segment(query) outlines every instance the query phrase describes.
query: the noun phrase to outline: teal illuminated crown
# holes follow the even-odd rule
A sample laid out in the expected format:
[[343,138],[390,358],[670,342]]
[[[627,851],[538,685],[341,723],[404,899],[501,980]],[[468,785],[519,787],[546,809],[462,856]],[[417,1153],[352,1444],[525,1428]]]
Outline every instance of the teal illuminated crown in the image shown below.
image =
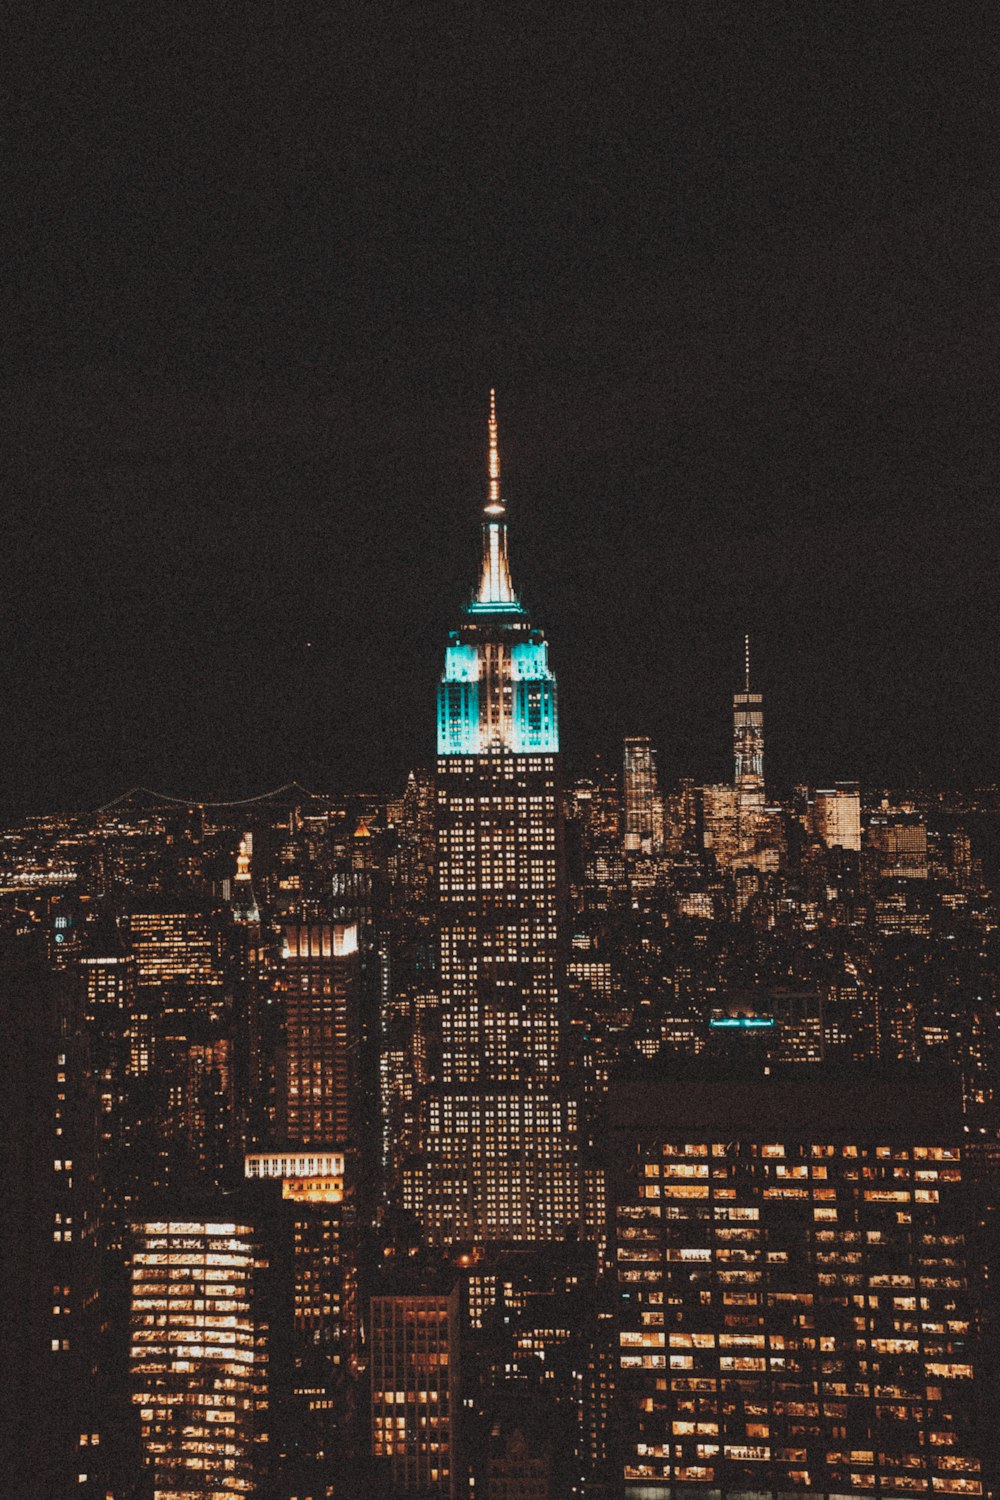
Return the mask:
[[547,645],[540,631],[527,629],[526,613],[513,588],[507,554],[506,507],[500,493],[500,464],[494,390],[490,392],[488,492],[483,515],[483,559],[478,589],[466,607],[469,626],[451,634],[438,694],[438,754],[445,755],[479,754],[501,749],[519,753],[555,753],[558,749],[556,683],[547,661]]

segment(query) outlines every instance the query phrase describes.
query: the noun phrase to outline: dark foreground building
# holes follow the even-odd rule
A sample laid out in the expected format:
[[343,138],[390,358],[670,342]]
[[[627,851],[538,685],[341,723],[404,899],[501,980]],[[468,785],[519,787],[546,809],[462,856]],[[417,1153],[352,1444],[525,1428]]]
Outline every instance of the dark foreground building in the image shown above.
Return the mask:
[[121,1402],[108,1397],[106,1341],[102,1336],[97,1107],[82,1011],[72,985],[37,959],[0,954],[0,1040],[5,1066],[2,1117],[4,1207],[0,1243],[4,1295],[0,1329],[5,1388],[0,1403],[0,1494],[58,1500],[71,1493],[87,1500],[128,1494],[132,1459]]
[[616,1211],[616,1271],[621,1297],[618,1406],[623,1438],[622,1469],[628,1500],[676,1500],[688,1496],[951,1496],[984,1494],[982,1412],[989,1407],[977,1356],[979,1325],[971,1285],[969,1238],[974,1222],[962,1195],[961,1125],[949,1091],[915,1081],[799,1074],[738,1081],[698,1079],[621,1086],[612,1099],[612,1124],[623,1150]]

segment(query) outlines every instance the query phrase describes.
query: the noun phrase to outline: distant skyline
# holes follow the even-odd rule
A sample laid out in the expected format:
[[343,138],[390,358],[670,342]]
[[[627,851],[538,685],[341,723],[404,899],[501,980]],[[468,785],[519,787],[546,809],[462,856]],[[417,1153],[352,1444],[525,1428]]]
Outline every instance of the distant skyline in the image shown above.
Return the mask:
[[0,558],[0,813],[97,806],[137,782],[183,796],[238,797],[296,778],[323,791],[388,786],[434,755],[434,697],[443,639],[476,577],[488,389],[497,386],[514,577],[548,639],[559,684],[563,750],[572,769],[635,732],[654,737],[663,777],[731,778],[730,697],[740,681],[743,632],[753,635],[755,684],[765,693],[768,783],[997,779],[998,374],[996,119],[989,60],[996,53],[989,8],[685,5],[624,6],[611,18],[531,16],[516,30],[485,8],[420,7],[374,25],[369,7],[297,19],[191,14],[181,31],[68,16],[58,38],[38,35],[26,8],[13,32],[26,87],[9,201],[15,243],[2,442],[7,526]]

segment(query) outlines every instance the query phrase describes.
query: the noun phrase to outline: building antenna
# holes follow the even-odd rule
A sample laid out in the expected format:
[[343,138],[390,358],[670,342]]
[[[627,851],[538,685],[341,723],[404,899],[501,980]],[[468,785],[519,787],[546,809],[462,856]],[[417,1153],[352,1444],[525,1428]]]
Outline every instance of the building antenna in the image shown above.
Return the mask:
[[750,693],[750,636],[746,633],[745,638],[745,692]]
[[500,460],[498,444],[498,426],[496,413],[495,388],[490,388],[490,410],[488,427],[489,435],[488,476],[489,481],[488,502],[488,510],[492,512],[501,511],[503,506],[500,488]]

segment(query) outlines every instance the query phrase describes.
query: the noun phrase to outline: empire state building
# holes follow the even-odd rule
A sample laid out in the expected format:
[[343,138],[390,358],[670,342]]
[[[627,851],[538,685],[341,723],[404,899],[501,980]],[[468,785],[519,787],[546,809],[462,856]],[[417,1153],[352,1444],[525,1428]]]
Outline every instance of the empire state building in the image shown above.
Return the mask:
[[508,561],[506,501],[502,498],[495,398],[490,392],[488,494],[482,513],[482,559],[478,585],[449,641],[438,693],[436,822],[439,892],[441,1057],[439,1075],[420,1102],[419,1157],[404,1171],[404,1201],[419,1217],[431,1242],[539,1240],[557,1237],[582,1217],[576,1102],[565,1093],[560,1011],[564,885],[556,691],[545,635],[532,624],[514,589]]

